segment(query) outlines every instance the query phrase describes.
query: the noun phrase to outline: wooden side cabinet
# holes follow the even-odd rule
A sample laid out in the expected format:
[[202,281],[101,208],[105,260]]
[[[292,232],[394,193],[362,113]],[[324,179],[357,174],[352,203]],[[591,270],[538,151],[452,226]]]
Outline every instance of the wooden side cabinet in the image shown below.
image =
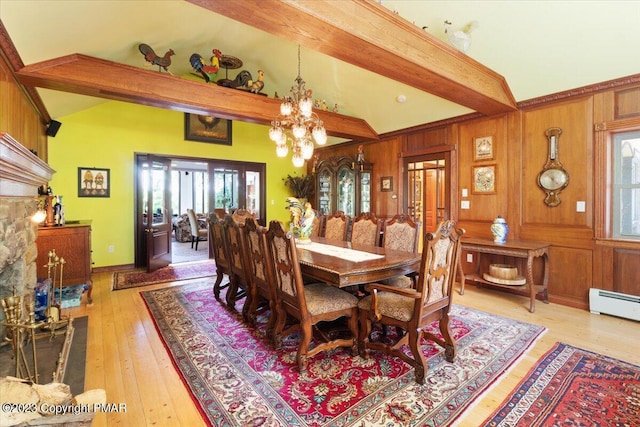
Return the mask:
[[62,287],[83,284],[88,284],[88,303],[92,303],[91,293],[92,289],[91,270],[91,224],[73,224],[62,226],[42,227],[38,228],[38,236],[36,242],[38,252],[37,261],[37,279],[43,279],[47,277],[47,269],[48,255],[51,250],[55,249],[57,256],[64,258],[65,262],[63,272]]

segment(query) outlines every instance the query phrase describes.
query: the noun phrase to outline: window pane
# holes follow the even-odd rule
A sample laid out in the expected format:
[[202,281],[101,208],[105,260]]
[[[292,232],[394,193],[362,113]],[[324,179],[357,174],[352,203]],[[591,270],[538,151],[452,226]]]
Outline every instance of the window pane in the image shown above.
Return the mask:
[[640,239],[640,132],[629,132],[614,135],[614,154],[614,187],[612,208],[614,237]]
[[252,213],[254,213],[256,218],[261,218],[261,213],[259,208],[260,192],[260,173],[253,171],[246,171],[246,189],[245,193],[246,195],[246,209]]
[[172,199],[171,203],[172,215],[177,216],[180,212],[180,172],[176,170],[171,170],[171,189]]

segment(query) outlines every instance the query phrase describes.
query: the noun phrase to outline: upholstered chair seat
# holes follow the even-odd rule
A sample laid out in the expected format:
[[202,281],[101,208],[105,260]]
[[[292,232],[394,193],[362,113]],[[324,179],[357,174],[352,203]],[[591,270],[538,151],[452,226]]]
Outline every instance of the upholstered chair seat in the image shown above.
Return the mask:
[[313,283],[305,285],[304,289],[305,293],[307,310],[311,316],[317,316],[326,313],[349,309],[358,304],[358,300],[355,296],[336,287],[322,283]]

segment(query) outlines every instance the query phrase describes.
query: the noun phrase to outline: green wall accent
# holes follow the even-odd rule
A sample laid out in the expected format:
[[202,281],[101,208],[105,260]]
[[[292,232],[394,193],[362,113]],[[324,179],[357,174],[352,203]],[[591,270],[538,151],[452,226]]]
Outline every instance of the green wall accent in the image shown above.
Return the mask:
[[[303,170],[294,168],[289,157],[281,159],[275,156],[275,145],[269,140],[267,126],[234,121],[232,133],[233,141],[232,146],[184,140],[184,113],[116,101],[108,101],[95,107],[57,119],[63,124],[55,138],[49,138],[48,158],[50,166],[56,171],[50,184],[55,195],[62,195],[66,220],[92,220],[92,256],[94,268],[134,264],[134,153],[147,153],[244,161],[266,163],[266,180],[267,220],[277,219],[287,222],[289,217],[284,199],[291,194],[281,180],[289,174],[300,174]],[[78,167],[110,168],[110,198],[78,198]],[[109,246],[115,247],[111,254],[108,250]]]

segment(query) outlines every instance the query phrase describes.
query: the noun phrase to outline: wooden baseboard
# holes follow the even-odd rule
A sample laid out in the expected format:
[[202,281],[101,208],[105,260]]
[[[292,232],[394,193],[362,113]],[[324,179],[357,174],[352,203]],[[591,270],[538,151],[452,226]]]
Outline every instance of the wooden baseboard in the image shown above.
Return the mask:
[[92,273],[101,273],[105,272],[107,272],[105,273],[122,271],[131,270],[135,268],[134,264],[128,264],[124,265],[108,266],[100,267],[96,267],[92,269]]

